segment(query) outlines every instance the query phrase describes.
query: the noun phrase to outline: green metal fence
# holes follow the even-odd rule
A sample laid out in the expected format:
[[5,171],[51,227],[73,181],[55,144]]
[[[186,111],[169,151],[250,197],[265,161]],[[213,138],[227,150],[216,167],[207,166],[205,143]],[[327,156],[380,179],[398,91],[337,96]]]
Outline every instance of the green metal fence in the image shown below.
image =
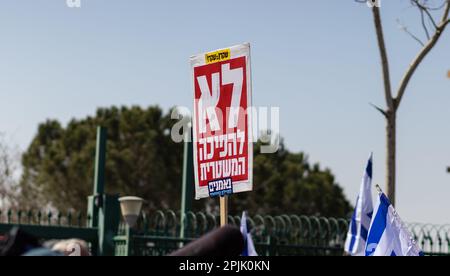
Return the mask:
[[[340,218],[311,217],[300,215],[281,215],[277,216],[261,215],[248,217],[248,226],[252,234],[258,253],[263,256],[342,255],[348,227],[348,220]],[[182,239],[180,213],[169,210],[161,210],[148,214],[143,212],[139,220],[136,229],[130,230],[124,223],[120,224],[117,235],[113,238],[115,255],[124,256],[157,256],[166,255],[218,227],[220,223],[220,217],[201,212],[196,213],[190,212],[186,213],[184,224],[184,234]],[[0,211],[0,234],[5,233],[17,225],[26,231],[43,240],[77,238],[85,240],[91,244],[92,253],[96,256],[99,232],[97,227],[91,227],[92,223],[90,216],[79,213],[72,213],[29,211],[9,211]],[[412,223],[408,226],[426,255],[450,255],[450,225],[437,225]],[[229,216],[229,223],[236,226],[240,226],[240,216]]]
[[[273,216],[266,216],[258,215],[248,218],[248,226],[252,234],[258,254],[267,256],[290,255],[341,255],[347,229],[347,221],[343,219],[289,215]],[[140,220],[137,230],[131,231],[122,224],[119,234],[116,239],[116,255],[134,255],[145,256],[166,255],[183,245],[201,236],[217,227],[220,222],[220,217],[209,214],[188,212],[185,217],[185,228],[184,238],[179,238],[181,226],[179,213],[168,210],[166,211],[158,211],[149,216],[144,214]],[[229,216],[229,223],[236,226],[240,226],[240,216]]]
[[3,213],[0,209],[0,234],[4,234],[10,231],[13,227],[18,226],[23,230],[42,240],[57,239],[68,239],[75,238],[84,240],[90,244],[91,248],[91,252],[95,255],[97,254],[98,234],[98,228],[89,228],[91,218],[80,213],[76,214],[70,212],[64,213],[58,212],[26,211],[17,211],[9,210]]
[[[281,215],[277,216],[257,215],[248,218],[248,226],[252,234],[258,254],[265,256],[343,255],[343,249],[348,227],[348,220],[340,218],[310,217],[301,215]],[[186,214],[184,222],[184,238],[180,238],[181,232],[180,214],[171,210],[154,212],[150,215],[143,213],[135,230],[128,229],[122,224],[119,230],[119,234],[115,238],[115,245],[116,255],[154,256],[167,255],[187,243],[218,227],[220,221],[219,217],[201,212],[197,213],[190,212]],[[427,224],[410,224],[409,227],[426,255],[450,255],[450,225],[439,226]],[[240,226],[240,216],[229,216],[229,223],[236,226]]]
[[407,226],[413,234],[416,240],[426,255],[450,255],[450,225],[439,225],[431,224],[415,223],[411,223]]

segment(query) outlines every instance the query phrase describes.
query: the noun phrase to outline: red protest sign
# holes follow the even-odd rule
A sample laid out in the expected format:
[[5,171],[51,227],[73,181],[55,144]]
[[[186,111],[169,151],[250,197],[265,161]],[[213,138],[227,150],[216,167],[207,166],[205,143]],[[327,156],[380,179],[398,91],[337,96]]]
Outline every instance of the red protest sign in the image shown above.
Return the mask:
[[252,190],[252,169],[253,150],[251,140],[251,112],[247,112],[251,104],[250,48],[248,43],[232,47],[198,55],[191,57],[191,63],[193,76],[194,96],[194,124],[193,128],[194,134],[194,162],[196,193],[196,199],[207,197],[222,196],[228,194]]

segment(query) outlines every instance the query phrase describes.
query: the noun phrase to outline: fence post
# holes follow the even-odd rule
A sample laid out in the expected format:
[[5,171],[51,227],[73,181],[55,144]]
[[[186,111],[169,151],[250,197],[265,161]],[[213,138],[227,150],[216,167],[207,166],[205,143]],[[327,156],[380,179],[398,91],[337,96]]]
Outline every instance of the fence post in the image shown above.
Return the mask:
[[117,195],[103,195],[103,205],[100,209],[98,215],[98,228],[99,250],[99,255],[104,256],[113,256],[115,253],[115,249],[114,238],[117,234],[120,221],[120,207],[118,199],[120,197]]
[[266,256],[272,256],[274,255],[272,251],[273,250],[272,247],[272,239],[270,235],[269,235],[267,239],[267,245]]
[[[192,211],[192,201],[194,190],[194,176],[193,153],[192,131],[189,131],[189,133],[185,133],[184,146],[183,162],[182,191],[181,205],[180,216],[180,238],[184,239],[186,235],[186,224],[185,226],[187,212]],[[190,136],[190,140],[186,139]]]
[[[95,167],[94,186],[93,195],[96,196],[96,212],[93,213],[98,216],[98,209],[101,208],[102,195],[104,194],[105,167],[106,154],[107,132],[107,128],[99,126],[97,129],[96,153],[95,162]],[[98,218],[94,218],[93,221],[97,221]]]
[[133,233],[133,229],[126,225],[125,231],[126,241],[125,253],[124,256],[133,256],[134,254],[132,251],[132,246],[133,242],[132,239]]
[[93,195],[88,197],[88,215],[90,216],[90,220],[89,227],[93,228],[98,227],[98,217],[99,209],[102,204],[101,200],[103,199],[104,187],[104,174],[106,153],[107,129],[103,127],[98,127],[97,130],[96,151],[95,162],[94,182]]
[[89,227],[98,229],[98,243],[93,246],[93,251],[98,255],[114,255],[114,243],[113,238],[117,233],[118,227],[120,220],[120,209],[117,195],[112,196],[104,194],[106,149],[107,139],[107,128],[99,126],[97,129],[96,152],[95,161],[95,170],[93,194],[88,197],[88,215],[90,216]]

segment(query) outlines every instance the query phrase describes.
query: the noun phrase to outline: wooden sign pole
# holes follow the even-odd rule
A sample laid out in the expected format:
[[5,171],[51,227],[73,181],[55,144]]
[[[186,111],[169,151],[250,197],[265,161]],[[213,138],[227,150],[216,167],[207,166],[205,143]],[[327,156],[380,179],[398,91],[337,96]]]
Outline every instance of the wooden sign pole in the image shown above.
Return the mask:
[[227,225],[228,223],[228,196],[222,196],[224,197],[220,197],[220,217],[221,227]]

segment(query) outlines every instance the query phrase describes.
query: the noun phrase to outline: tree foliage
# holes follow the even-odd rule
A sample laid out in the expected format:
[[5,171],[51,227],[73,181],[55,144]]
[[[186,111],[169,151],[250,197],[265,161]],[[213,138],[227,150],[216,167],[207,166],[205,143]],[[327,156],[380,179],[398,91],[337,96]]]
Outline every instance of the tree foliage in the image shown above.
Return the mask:
[[342,188],[336,183],[333,175],[329,169],[322,170],[318,164],[309,164],[307,156],[303,153],[295,153],[289,152],[281,141],[280,149],[275,154],[261,154],[259,150],[260,144],[257,144],[255,148],[254,167],[254,192],[236,195],[231,204],[230,209],[236,212],[240,210],[252,210],[256,213],[268,213],[272,214],[293,213],[309,215],[334,216],[340,217],[347,216],[351,208],[343,193]]
[[[23,174],[21,185],[22,193],[21,202],[23,207],[34,208],[45,206],[50,202],[53,207],[62,210],[72,209],[85,211],[86,207],[86,197],[92,193],[93,185],[96,128],[99,124],[108,128],[106,172],[106,192],[124,195],[137,195],[146,199],[148,209],[167,208],[178,209],[180,205],[182,170],[182,143],[174,143],[170,136],[170,129],[177,121],[170,119],[170,113],[164,114],[158,106],[145,109],[139,107],[98,109],[96,116],[69,122],[65,128],[58,121],[49,120],[39,125],[37,133],[28,149],[22,156]],[[254,192],[235,195],[230,202],[231,211],[237,213],[244,209],[254,212],[280,213],[318,214],[330,216],[345,216],[351,209],[340,188],[335,182],[334,177],[329,170],[321,170],[319,165],[310,165],[304,153],[290,153],[282,144],[280,150],[274,154],[260,154],[258,143],[255,147],[254,170]],[[207,206],[217,207],[217,200],[201,200],[194,203],[195,209],[203,209]]]
[[4,134],[0,134],[0,209],[14,208],[17,204],[16,200],[18,192],[18,172],[19,164],[18,151],[15,149],[10,147],[6,141]]
[[161,109],[157,107],[150,107],[145,110],[139,107],[123,108],[112,107],[107,109],[99,109],[95,117],[90,117],[80,120],[73,120],[64,128],[58,121],[49,120],[39,126],[38,131],[31,144],[22,159],[24,171],[21,183],[23,197],[21,201],[33,208],[48,201],[55,207],[62,210],[67,209],[86,210],[86,197],[93,193],[94,161],[96,141],[96,126],[105,126],[108,130],[107,152],[105,174],[105,187],[106,193],[128,195],[139,195],[145,198],[153,208],[178,207],[173,205],[173,196],[179,194],[179,184],[181,177],[182,145],[173,143],[170,139],[170,129],[173,122],[168,115],[164,115]]

